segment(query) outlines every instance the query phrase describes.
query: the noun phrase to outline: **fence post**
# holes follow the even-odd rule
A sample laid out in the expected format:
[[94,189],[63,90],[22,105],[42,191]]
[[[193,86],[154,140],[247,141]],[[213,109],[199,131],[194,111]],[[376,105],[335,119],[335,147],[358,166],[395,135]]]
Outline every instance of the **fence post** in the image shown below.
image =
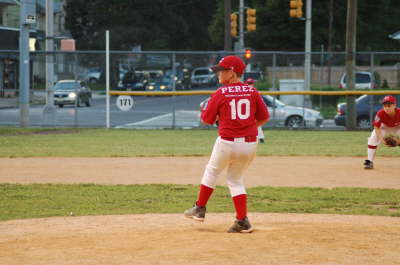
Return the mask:
[[[176,89],[176,84],[175,80],[176,72],[176,62],[175,64],[176,59],[176,55],[174,52],[172,55],[172,75],[173,75],[172,78],[173,90],[175,93]],[[176,124],[175,109],[175,95],[173,95],[172,98],[172,129],[175,129]]]
[[[74,127],[78,127],[78,106],[79,97],[77,89],[78,75],[78,65],[79,67],[78,58],[78,54],[75,50],[74,55],[74,78],[76,83],[75,86],[75,91],[76,97],[74,107]],[[65,57],[65,54],[64,55]]]
[[[373,116],[374,108],[374,95],[370,95],[370,99],[369,114],[370,125],[372,126],[372,122],[374,118]],[[371,52],[370,57],[370,71],[372,75],[372,80],[374,80],[375,82],[374,69],[374,54],[375,53]],[[370,87],[370,90],[374,89],[374,87]],[[372,83],[373,84],[376,82]]]
[[109,30],[106,30],[106,128],[110,128],[110,97],[109,93],[110,89],[110,61],[109,42]]
[[276,52],[274,52],[273,55],[273,64],[272,79],[272,90],[276,90]]

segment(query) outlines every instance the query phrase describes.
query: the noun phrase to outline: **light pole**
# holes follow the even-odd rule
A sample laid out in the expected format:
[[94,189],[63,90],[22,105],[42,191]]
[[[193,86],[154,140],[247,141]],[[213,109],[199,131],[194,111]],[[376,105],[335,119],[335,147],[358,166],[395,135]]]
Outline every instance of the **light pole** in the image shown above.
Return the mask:
[[20,118],[20,126],[24,128],[29,127],[29,104],[30,74],[30,67],[29,44],[29,30],[31,25],[36,23],[36,0],[20,0],[20,29],[19,52],[19,96]]
[[306,26],[305,47],[305,79],[304,90],[310,90],[311,80],[311,40],[312,20],[312,2],[311,0],[307,0],[306,5]]
[[54,15],[53,0],[46,0],[46,52],[45,56],[46,68],[46,104],[43,110],[43,123],[45,124],[54,125],[55,121],[54,93],[53,87],[54,85],[54,56],[53,52],[54,48]]

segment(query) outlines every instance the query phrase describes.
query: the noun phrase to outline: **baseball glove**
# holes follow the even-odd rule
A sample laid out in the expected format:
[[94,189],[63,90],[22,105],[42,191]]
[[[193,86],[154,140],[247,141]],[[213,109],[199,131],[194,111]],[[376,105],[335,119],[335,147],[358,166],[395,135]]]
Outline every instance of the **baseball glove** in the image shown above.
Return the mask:
[[391,135],[384,137],[385,144],[386,146],[391,147],[395,147],[399,145],[399,141],[398,137]]

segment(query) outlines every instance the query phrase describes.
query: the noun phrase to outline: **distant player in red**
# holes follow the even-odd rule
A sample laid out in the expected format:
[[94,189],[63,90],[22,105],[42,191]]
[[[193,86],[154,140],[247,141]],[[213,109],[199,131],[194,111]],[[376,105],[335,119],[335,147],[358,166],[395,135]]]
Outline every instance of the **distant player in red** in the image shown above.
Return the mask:
[[385,96],[382,100],[383,108],[377,112],[375,119],[373,123],[374,129],[368,139],[368,159],[364,163],[364,169],[373,169],[373,163],[376,153],[377,147],[380,143],[384,143],[384,139],[385,135],[390,134],[400,136],[400,108],[396,108],[396,98],[392,96]]
[[[257,137],[260,143],[264,143],[264,137],[265,139],[264,133],[261,125],[260,127],[259,125],[258,129],[258,133]],[[255,87],[255,83],[256,83],[254,79],[252,78],[247,78],[244,82],[250,86]]]
[[211,195],[214,190],[217,179],[223,170],[227,168],[227,182],[236,212],[236,219],[233,225],[229,228],[228,232],[235,232],[248,233],[254,231],[247,217],[247,199],[246,190],[243,182],[244,172],[256,155],[257,143],[257,127],[262,126],[269,118],[268,110],[260,95],[256,89],[240,81],[242,75],[245,68],[243,60],[236,56],[226,56],[216,65],[211,68],[218,75],[219,83],[223,85],[213,94],[208,102],[201,110],[202,111],[201,118],[204,123],[212,125],[218,120],[219,122],[218,130],[219,136],[216,140],[211,156],[202,178],[197,201],[193,207],[185,211],[184,215],[189,218],[199,221],[204,221],[206,210],[206,205]]

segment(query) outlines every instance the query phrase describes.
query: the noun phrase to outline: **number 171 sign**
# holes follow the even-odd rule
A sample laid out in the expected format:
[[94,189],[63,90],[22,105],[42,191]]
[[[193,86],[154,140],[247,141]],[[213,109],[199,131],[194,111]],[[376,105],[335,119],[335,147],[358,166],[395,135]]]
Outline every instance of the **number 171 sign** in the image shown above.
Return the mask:
[[122,96],[118,96],[116,102],[118,108],[123,111],[127,111],[131,109],[132,108],[134,103],[133,98],[134,97],[128,96],[120,95]]

